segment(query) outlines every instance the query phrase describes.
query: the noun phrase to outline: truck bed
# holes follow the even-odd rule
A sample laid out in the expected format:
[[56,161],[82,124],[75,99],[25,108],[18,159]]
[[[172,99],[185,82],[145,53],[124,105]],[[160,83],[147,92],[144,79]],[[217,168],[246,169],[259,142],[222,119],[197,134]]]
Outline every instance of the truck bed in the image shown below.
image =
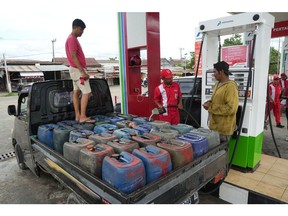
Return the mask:
[[126,194],[121,192],[112,186],[106,183],[100,179],[82,170],[80,166],[73,164],[64,158],[62,155],[46,146],[34,137],[31,137],[31,142],[34,153],[34,157],[36,164],[43,167],[56,179],[65,186],[82,198],[87,203],[139,204],[152,203],[160,203],[164,204],[175,203],[181,203],[192,195],[213,179],[219,172],[223,171],[227,172],[228,162],[228,143],[222,143],[212,149],[204,155],[198,158],[186,165],[173,171],[170,173],[130,194]]

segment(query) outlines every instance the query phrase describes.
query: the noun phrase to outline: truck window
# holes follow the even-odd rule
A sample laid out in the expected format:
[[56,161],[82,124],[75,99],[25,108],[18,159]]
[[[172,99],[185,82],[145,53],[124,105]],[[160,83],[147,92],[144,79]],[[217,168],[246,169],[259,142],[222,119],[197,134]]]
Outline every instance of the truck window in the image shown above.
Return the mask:
[[18,113],[19,111],[18,115],[21,116],[27,116],[27,108],[28,94],[27,96],[22,95],[19,97],[18,106]]

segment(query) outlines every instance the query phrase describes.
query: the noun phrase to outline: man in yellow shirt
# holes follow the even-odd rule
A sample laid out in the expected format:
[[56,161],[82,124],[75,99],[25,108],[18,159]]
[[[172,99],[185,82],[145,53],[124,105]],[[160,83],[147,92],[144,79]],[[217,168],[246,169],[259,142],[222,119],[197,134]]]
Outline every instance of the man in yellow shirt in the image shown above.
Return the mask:
[[233,133],[235,129],[236,125],[236,115],[238,107],[239,98],[238,97],[238,88],[236,82],[229,79],[229,75],[233,75],[229,70],[229,65],[225,61],[221,61],[214,64],[214,76],[217,81],[215,85],[211,99],[203,104],[203,108],[208,111],[210,115],[209,124],[209,128],[219,132],[221,141],[229,141],[230,137]]

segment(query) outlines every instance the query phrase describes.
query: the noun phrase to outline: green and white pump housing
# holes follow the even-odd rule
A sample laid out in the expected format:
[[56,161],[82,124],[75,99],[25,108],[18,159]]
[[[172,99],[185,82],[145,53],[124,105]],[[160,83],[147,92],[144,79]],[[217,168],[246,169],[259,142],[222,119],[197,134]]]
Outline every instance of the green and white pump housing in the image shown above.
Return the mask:
[[[261,159],[262,150],[263,134],[265,111],[267,82],[269,62],[271,31],[274,25],[274,17],[268,13],[265,12],[261,13],[243,13],[217,19],[205,21],[199,23],[200,31],[203,35],[202,64],[202,103],[211,98],[215,80],[213,76],[213,64],[218,61],[218,43],[219,37],[227,35],[243,33],[246,35],[246,40],[251,40],[256,35],[254,54],[254,59],[251,83],[249,87],[250,94],[247,101],[243,124],[238,144],[232,164],[242,169],[256,169]],[[237,82],[239,89],[239,105],[243,105],[248,78],[249,70],[249,66],[238,68],[229,68],[233,74],[229,79],[233,79]],[[201,126],[208,129],[208,112],[202,108],[201,115]],[[235,140],[231,138],[229,145],[229,152],[230,160],[235,144]]]

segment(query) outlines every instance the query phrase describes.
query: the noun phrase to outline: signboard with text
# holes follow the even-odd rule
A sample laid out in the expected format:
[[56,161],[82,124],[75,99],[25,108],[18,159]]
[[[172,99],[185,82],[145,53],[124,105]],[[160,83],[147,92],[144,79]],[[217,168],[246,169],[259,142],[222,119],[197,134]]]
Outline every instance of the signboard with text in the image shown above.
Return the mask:
[[274,29],[273,27],[271,37],[273,38],[277,37],[288,36],[288,21],[283,21],[281,22],[276,22],[274,25]]
[[230,66],[236,66],[236,64],[246,65],[247,63],[247,45],[240,45],[236,46],[232,46],[222,47],[221,52],[222,60],[227,62]]

